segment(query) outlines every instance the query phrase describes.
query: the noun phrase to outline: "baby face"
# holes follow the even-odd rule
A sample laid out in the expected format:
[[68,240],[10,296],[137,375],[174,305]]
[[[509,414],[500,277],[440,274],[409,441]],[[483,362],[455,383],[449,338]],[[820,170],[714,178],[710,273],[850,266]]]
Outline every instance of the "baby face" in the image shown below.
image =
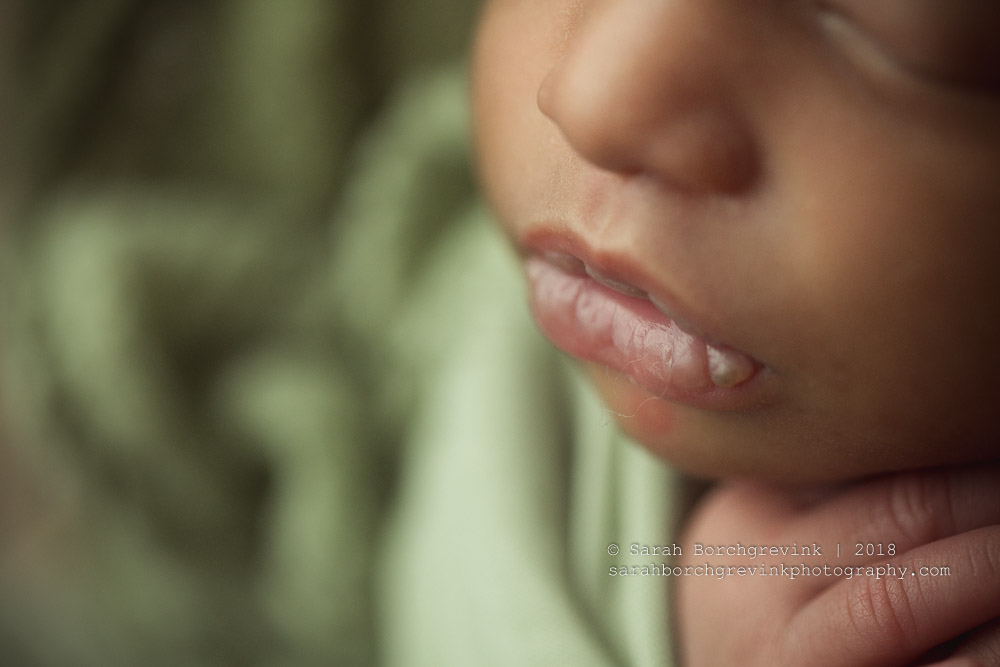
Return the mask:
[[997,457],[1000,377],[1000,5],[990,0],[771,0],[492,0],[483,14],[474,60],[474,100],[478,155],[484,187],[503,226],[524,259],[533,311],[540,328],[557,346],[584,361],[606,402],[632,436],[685,471],[708,476],[749,475],[804,482],[838,480],[884,471]]

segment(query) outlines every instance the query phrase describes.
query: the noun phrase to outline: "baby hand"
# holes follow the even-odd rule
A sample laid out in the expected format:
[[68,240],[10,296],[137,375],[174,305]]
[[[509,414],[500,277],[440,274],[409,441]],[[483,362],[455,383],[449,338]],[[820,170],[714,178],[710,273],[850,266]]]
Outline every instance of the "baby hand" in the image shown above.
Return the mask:
[[[697,506],[681,543],[685,548],[680,566],[724,568],[722,575],[678,577],[676,609],[683,664],[693,667],[712,665],[896,665],[900,664],[1000,665],[1000,465],[977,466],[895,474],[855,484],[818,500],[804,501],[803,494],[757,483],[731,482],[721,483]],[[779,551],[751,557],[726,546],[779,546]],[[694,543],[722,547],[735,555],[694,556]],[[780,554],[780,546],[798,543],[800,556]],[[801,549],[816,543],[822,555],[801,555]],[[767,577],[754,567],[776,568]],[[734,568],[746,565],[741,577]]]

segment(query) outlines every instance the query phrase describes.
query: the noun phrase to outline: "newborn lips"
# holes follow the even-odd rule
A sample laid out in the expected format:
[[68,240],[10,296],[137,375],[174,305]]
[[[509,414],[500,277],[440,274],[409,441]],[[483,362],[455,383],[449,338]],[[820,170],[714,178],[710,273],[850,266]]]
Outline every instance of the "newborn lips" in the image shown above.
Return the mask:
[[641,299],[649,298],[646,292],[635,287],[627,283],[605,277],[589,266],[585,266],[585,271],[588,275],[599,283],[613,290],[628,296]]
[[708,342],[688,327],[680,325],[658,299],[653,299],[643,290],[626,282],[604,275],[569,253],[546,252],[526,260],[526,272],[532,288],[533,309],[540,328],[557,346],[572,355],[617,369],[654,395],[681,402],[712,403],[711,397],[745,383],[755,375],[759,367],[750,357],[731,348]]

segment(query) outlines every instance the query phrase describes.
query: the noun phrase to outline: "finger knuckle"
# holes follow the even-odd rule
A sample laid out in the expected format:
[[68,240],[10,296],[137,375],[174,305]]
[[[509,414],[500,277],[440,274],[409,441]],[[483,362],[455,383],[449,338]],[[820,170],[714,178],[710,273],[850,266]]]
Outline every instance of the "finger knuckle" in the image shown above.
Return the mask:
[[989,582],[995,585],[1000,585],[1000,526],[989,526],[972,532],[978,533],[979,539],[969,541],[968,544],[971,575],[980,581]]
[[933,539],[936,534],[949,530],[946,524],[954,523],[949,479],[946,475],[904,474],[896,477],[888,487],[884,508],[890,527],[913,544],[923,544]]
[[854,633],[862,640],[900,649],[911,646],[917,639],[918,627],[913,596],[919,594],[919,589],[915,588],[909,589],[896,579],[870,577],[860,579],[852,588],[847,602],[849,623]]

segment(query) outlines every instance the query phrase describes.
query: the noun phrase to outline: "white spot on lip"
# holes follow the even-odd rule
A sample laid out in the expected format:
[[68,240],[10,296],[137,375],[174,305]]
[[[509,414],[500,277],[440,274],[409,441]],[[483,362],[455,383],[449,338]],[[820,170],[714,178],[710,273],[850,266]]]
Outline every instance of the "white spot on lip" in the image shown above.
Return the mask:
[[542,252],[542,258],[550,265],[568,274],[578,276],[588,276],[599,284],[625,296],[648,301],[681,331],[688,335],[701,341],[705,347],[709,376],[714,385],[721,388],[734,387],[746,381],[756,373],[758,365],[752,358],[743,353],[716,342],[676,316],[669,307],[656,297],[630,283],[611,278],[592,268],[573,254],[555,251]]
[[743,354],[734,350],[721,348],[708,344],[706,348],[709,373],[713,383],[717,386],[726,388],[735,386],[743,382],[752,376],[755,370],[755,364],[750,358]]

